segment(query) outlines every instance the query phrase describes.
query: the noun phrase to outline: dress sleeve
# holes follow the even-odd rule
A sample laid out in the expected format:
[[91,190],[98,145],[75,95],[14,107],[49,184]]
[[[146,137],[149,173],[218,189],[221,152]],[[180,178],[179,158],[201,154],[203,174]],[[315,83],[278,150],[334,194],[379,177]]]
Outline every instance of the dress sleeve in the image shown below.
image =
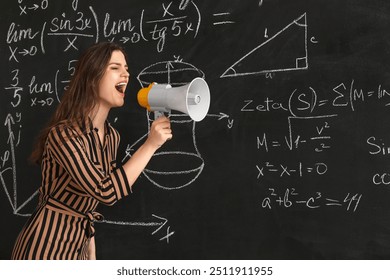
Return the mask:
[[122,167],[116,168],[109,174],[104,174],[91,160],[86,153],[82,143],[78,138],[77,133],[71,128],[64,126],[56,126],[49,132],[47,140],[47,152],[51,154],[56,161],[63,167],[77,184],[87,193],[92,196],[100,202],[108,205],[112,205],[117,201],[131,193],[131,187],[128,182],[126,175]]

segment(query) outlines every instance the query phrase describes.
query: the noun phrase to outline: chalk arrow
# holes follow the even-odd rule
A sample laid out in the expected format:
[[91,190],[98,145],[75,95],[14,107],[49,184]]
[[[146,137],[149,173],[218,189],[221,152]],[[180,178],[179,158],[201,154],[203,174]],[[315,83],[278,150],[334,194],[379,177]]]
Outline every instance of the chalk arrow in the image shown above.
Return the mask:
[[13,147],[13,143],[15,139],[14,134],[12,130],[12,125],[15,124],[14,120],[11,114],[8,114],[5,121],[4,126],[6,126],[8,127],[9,135],[7,142],[8,145],[12,140],[11,146]]
[[171,82],[171,76],[170,78],[171,74],[171,69],[174,69],[174,67],[170,61],[169,60],[166,64],[167,73],[168,79],[168,84],[172,83]]
[[15,124],[14,120],[11,114],[8,114],[5,121],[4,125],[8,127],[9,135],[7,142],[7,144],[10,144],[11,157],[12,161],[13,179],[13,207],[15,210],[17,203],[17,190],[16,171],[16,161],[15,152],[14,141],[15,139],[14,134],[12,130],[12,125]]
[[36,4],[35,3],[32,7],[28,7],[29,10],[36,10],[40,7]]
[[131,39],[128,37],[122,37],[122,39],[120,39],[121,42],[125,44],[126,43]]
[[99,222],[117,225],[133,226],[152,227],[157,227],[157,229],[152,232],[152,236],[153,235],[156,233],[167,224],[168,220],[165,218],[152,214],[152,217],[157,219],[155,220],[157,221],[147,222],[141,222],[123,221],[119,221],[105,220],[105,219]]
[[219,114],[207,114],[208,117],[217,117],[219,121],[220,120],[221,120],[225,118],[229,118],[229,115],[228,115],[224,113],[220,112]]
[[24,51],[20,51],[19,54],[23,54],[21,55],[25,56],[29,54],[29,51],[25,49],[22,50]]

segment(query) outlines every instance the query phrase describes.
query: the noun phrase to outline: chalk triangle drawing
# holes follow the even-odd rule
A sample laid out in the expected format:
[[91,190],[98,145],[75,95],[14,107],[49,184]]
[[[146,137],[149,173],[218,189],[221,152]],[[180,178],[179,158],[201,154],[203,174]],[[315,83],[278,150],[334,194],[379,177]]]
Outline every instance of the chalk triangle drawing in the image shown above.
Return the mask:
[[231,66],[221,75],[221,78],[264,74],[268,73],[298,70],[304,70],[308,69],[307,33],[307,26],[306,13],[303,14],[274,35],[245,55]]

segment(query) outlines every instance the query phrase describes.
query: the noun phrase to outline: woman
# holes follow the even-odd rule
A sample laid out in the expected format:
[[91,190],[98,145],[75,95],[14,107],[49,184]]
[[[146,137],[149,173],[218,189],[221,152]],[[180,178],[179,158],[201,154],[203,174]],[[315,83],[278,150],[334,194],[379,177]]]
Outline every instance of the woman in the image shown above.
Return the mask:
[[40,196],[37,208],[18,236],[12,254],[12,259],[95,259],[94,221],[103,218],[95,210],[99,202],[110,205],[131,193],[133,184],[141,173],[157,149],[172,137],[169,119],[162,117],[153,122],[147,139],[125,164],[117,168],[115,160],[120,138],[118,133],[107,121],[110,109],[124,105],[125,88],[129,80],[128,68],[124,51],[121,47],[113,43],[104,42],[93,45],[80,58],[70,84],[48,126],[42,131],[30,159],[42,165],[42,184],[39,190]]

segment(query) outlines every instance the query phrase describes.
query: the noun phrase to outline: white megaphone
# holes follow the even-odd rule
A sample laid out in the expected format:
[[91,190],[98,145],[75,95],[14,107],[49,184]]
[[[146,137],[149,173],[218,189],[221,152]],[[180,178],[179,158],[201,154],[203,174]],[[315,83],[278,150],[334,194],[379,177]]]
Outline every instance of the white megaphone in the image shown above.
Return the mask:
[[160,112],[166,112],[170,113],[171,110],[179,111],[188,115],[193,121],[201,121],[207,114],[210,104],[210,93],[209,88],[204,79],[198,77],[194,79],[189,83],[183,86],[177,87],[172,87],[168,84],[162,84],[152,83],[146,88],[139,90],[137,97],[138,103],[149,111]]

